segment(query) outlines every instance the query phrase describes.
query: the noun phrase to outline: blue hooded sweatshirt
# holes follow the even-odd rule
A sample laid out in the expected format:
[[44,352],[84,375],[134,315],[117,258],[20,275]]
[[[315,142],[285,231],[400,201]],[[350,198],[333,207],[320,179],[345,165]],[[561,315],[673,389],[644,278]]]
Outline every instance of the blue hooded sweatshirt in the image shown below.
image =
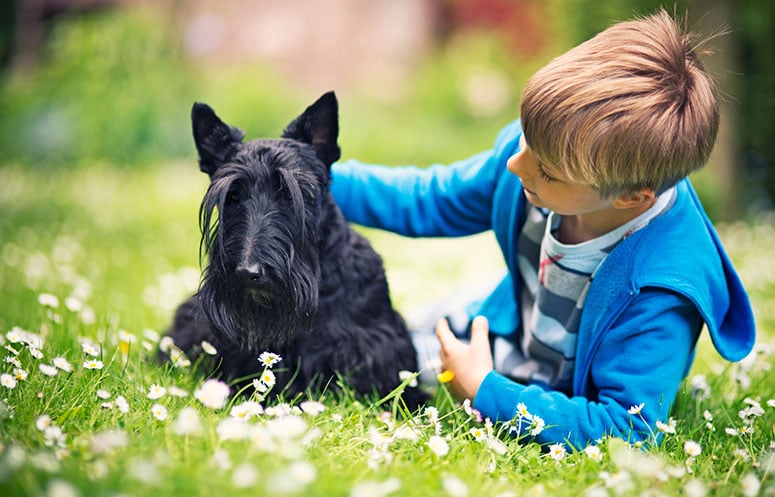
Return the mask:
[[[540,443],[562,443],[579,449],[608,434],[635,441],[652,437],[657,421],[666,422],[674,398],[693,361],[697,339],[704,322],[716,349],[726,360],[737,361],[749,354],[755,341],[755,326],[748,296],[688,178],[677,184],[677,196],[672,208],[618,244],[602,263],[591,285],[582,312],[578,336],[572,396],[552,390],[543,385],[517,383],[493,370],[485,377],[472,402],[475,408],[495,422],[521,421],[520,434],[531,420],[518,417],[517,405],[523,404],[532,415],[540,417],[547,427],[534,438]],[[331,191],[348,221],[409,236],[465,236],[493,229],[509,273],[484,301],[471,304],[469,314],[487,316],[491,333],[518,339],[521,330],[520,283],[517,262],[517,243],[528,207],[520,179],[505,168],[508,158],[518,152],[522,130],[518,119],[501,130],[492,149],[449,165],[436,164],[427,168],[367,165],[351,160],[333,165]],[[629,414],[630,407],[645,404],[638,415]]]

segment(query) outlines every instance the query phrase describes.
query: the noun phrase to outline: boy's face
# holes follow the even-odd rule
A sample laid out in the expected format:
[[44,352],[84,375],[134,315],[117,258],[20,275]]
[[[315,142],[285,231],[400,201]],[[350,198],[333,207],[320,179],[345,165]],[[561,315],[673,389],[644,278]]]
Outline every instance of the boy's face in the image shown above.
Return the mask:
[[565,176],[556,168],[541,161],[528,146],[523,135],[520,140],[520,150],[507,160],[507,170],[520,177],[528,201],[536,207],[546,208],[558,214],[568,216],[586,214],[612,208],[612,199],[604,199],[590,186],[574,182]]

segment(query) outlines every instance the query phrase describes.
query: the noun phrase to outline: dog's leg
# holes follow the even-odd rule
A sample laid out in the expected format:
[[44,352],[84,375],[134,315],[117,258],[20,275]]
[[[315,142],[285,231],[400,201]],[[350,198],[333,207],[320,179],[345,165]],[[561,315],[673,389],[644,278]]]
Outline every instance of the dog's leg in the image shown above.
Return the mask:
[[176,311],[173,322],[170,329],[167,334],[173,339],[174,344],[186,354],[189,359],[193,360],[197,358],[202,351],[201,344],[205,340],[212,344],[216,343],[215,337],[209,324],[204,314],[198,295],[194,295],[182,303]]

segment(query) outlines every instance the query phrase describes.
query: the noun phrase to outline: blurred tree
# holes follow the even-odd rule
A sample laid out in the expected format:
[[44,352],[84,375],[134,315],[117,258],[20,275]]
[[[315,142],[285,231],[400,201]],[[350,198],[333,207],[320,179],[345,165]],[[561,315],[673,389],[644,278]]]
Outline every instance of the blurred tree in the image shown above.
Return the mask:
[[14,3],[9,1],[0,2],[0,68],[6,65],[10,61],[14,32],[14,18],[15,14],[14,7]]
[[438,0],[440,14],[439,27],[441,37],[447,39],[463,31],[482,30],[498,34],[509,50],[524,57],[536,57],[542,54],[550,43],[547,25],[547,17],[550,11],[542,0]]
[[120,0],[4,0],[0,5],[0,67],[10,63],[22,70],[30,69],[36,64],[52,26],[52,19],[65,14],[71,15],[94,11],[117,4]]
[[738,0],[731,11],[731,20],[736,47],[735,55],[742,77],[738,77],[738,91],[736,95],[739,109],[739,118],[737,122],[737,134],[744,175],[743,193],[751,210],[755,212],[766,209],[772,209],[775,196],[775,96],[775,50],[775,3],[770,0]]
[[56,167],[66,164],[106,160],[116,164],[136,165],[150,158],[182,155],[190,150],[187,115],[192,99],[192,80],[188,66],[180,54],[179,44],[165,17],[156,10],[135,9],[131,11],[110,10],[58,19],[53,25],[33,71],[10,70],[3,73],[0,83],[0,163],[20,161],[39,167]]

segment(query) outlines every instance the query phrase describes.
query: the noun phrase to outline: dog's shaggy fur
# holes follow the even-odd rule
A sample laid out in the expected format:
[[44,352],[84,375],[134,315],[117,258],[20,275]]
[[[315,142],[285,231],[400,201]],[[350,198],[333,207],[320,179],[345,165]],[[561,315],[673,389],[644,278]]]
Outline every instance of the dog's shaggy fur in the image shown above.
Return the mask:
[[[392,308],[381,258],[346,222],[328,190],[331,164],[340,157],[336,96],[329,91],[286,127],[281,139],[262,139],[241,143],[245,133],[222,122],[208,105],[196,103],[192,110],[192,128],[201,170],[210,176],[211,183],[200,206],[201,247],[209,257],[198,292],[180,305],[168,334],[191,359],[201,356],[201,343],[205,339],[217,348],[218,375],[231,379],[257,376],[264,368],[256,359],[263,350],[278,353],[283,359],[274,392],[292,396],[308,389],[317,390],[334,384],[341,376],[357,393],[386,395],[400,384],[399,371],[417,369],[416,354],[401,316]],[[405,402],[414,408],[424,396],[414,387],[404,393]]]

